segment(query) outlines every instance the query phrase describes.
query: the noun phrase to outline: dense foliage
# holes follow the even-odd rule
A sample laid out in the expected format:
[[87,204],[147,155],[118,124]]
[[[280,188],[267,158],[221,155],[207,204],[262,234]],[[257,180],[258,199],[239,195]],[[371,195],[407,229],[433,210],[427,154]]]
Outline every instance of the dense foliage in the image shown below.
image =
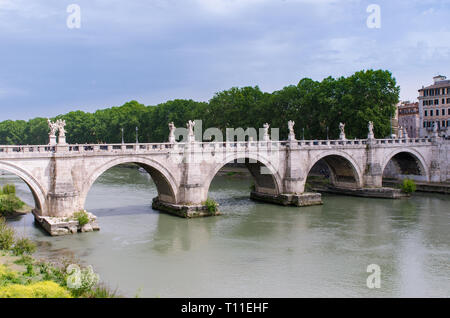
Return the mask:
[[2,189],[0,187],[0,216],[7,216],[21,209],[25,206],[25,203],[16,196],[16,190],[15,185],[11,184],[5,184]]
[[414,181],[410,179],[404,179],[401,185],[401,190],[405,193],[412,193],[416,191],[416,185]]
[[[377,70],[359,71],[348,77],[333,78],[329,77],[320,82],[305,78],[296,85],[292,85],[271,93],[262,92],[258,87],[233,88],[216,94],[209,102],[198,102],[191,100],[175,100],[154,106],[145,106],[135,101],[131,101],[120,107],[114,107],[90,113],[75,111],[52,119],[66,119],[67,141],[71,143],[119,143],[122,139],[121,128],[124,128],[124,142],[136,142],[136,127],[138,127],[139,142],[162,142],[168,139],[168,123],[173,121],[177,127],[185,127],[188,120],[203,119],[203,128],[216,127],[221,129],[230,128],[249,127],[260,128],[266,122],[280,129],[281,139],[287,138],[287,120],[294,120],[296,124],[295,128],[298,139],[304,138],[309,139],[325,139],[328,132],[329,138],[337,138],[339,134],[339,122],[346,123],[346,133],[348,138],[367,138],[367,121],[373,121],[375,135],[379,138],[388,136],[390,132],[390,119],[394,114],[399,97],[399,87],[389,71]],[[29,121],[5,121],[0,123],[0,144],[46,144],[48,140],[48,129],[46,119],[36,118]]]

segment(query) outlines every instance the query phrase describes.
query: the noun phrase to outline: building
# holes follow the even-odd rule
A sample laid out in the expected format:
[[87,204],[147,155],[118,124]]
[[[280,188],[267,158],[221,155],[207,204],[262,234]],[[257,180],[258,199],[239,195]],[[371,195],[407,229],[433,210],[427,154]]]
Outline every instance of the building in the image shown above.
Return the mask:
[[450,81],[445,76],[439,75],[433,78],[435,84],[419,89],[419,112],[421,124],[420,133],[420,137],[429,137],[432,135],[433,127],[435,124],[440,135],[447,138],[450,134],[450,129],[448,129],[450,122]]
[[408,101],[404,101],[397,105],[398,121],[398,125],[400,130],[405,129],[407,133],[409,138],[415,138],[419,137],[420,124],[421,124],[419,112],[419,102],[412,103]]

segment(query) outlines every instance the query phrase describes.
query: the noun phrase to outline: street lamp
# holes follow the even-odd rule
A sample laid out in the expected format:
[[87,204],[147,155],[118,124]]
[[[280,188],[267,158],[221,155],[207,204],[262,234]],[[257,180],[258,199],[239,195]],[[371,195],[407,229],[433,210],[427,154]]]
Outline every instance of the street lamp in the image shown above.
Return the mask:
[[303,136],[303,140],[305,140],[304,131],[304,127],[302,128]]
[[138,143],[138,127],[136,127],[136,143]]
[[122,144],[124,144],[124,128],[121,128],[122,140]]
[[327,140],[329,140],[329,132],[328,134],[329,130],[329,127],[328,126],[326,127],[327,133]]

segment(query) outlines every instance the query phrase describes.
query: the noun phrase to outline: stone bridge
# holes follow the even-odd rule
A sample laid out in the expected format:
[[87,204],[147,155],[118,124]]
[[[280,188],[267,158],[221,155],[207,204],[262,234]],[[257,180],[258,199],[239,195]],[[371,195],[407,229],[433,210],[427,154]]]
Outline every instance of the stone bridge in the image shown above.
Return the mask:
[[35,146],[0,146],[0,168],[18,176],[28,185],[35,199],[35,217],[71,217],[75,211],[83,210],[88,193],[97,178],[110,168],[124,163],[134,163],[142,167],[151,175],[158,192],[158,197],[153,200],[153,208],[187,217],[210,215],[205,204],[211,182],[218,171],[228,163],[238,161],[245,163],[254,179],[255,186],[250,196],[254,199],[287,205],[299,206],[321,204],[321,194],[304,192],[307,176],[318,162],[328,167],[332,186],[337,189],[376,196],[387,189],[382,187],[383,176],[408,177],[419,181],[444,182],[450,179],[450,166],[448,162],[450,142],[437,136],[429,139],[413,138],[402,139],[314,140],[223,142],[199,142],[143,144],[105,144],[83,145],[62,144]]

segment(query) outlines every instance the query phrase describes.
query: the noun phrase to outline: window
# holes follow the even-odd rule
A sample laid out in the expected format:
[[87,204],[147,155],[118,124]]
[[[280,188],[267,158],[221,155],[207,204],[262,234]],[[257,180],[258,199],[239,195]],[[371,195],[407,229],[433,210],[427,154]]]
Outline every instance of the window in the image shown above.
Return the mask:
[[443,97],[442,102],[442,104],[445,104],[445,99]]
[[442,116],[445,116],[445,109],[442,109]]
[[433,110],[430,110],[430,116],[433,116]]
[[450,98],[447,98],[447,104],[450,104]]
[[439,116],[439,109],[436,109],[436,116]]
[[434,105],[439,105],[439,99],[435,99],[434,101]]
[[424,112],[424,116],[427,117],[428,116],[428,112],[426,109]]
[[445,121],[443,119],[442,123],[442,127],[445,127]]

